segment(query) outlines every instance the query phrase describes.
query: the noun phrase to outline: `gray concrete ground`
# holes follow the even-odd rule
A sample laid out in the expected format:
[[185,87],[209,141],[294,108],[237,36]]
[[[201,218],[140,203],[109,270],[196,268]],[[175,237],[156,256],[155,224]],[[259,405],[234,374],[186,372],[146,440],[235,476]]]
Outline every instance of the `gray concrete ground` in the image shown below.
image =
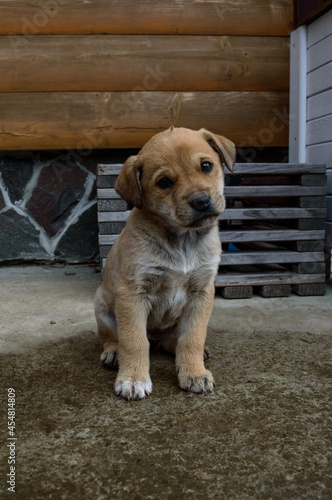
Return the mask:
[[151,374],[154,386],[152,395],[146,400],[128,403],[113,395],[115,372],[104,369],[98,361],[101,350],[97,337],[92,302],[94,293],[100,281],[100,274],[87,267],[0,267],[1,341],[1,408],[6,411],[8,388],[15,389],[15,440],[9,439],[10,428],[2,410],[1,467],[1,498],[10,498],[13,493],[4,491],[10,486],[10,460],[15,460],[11,474],[17,499],[238,499],[332,499],[331,466],[331,361],[332,285],[325,297],[266,299],[257,297],[247,300],[227,301],[217,297],[209,327],[208,344],[214,356],[206,363],[214,374],[217,384],[214,394],[196,396],[178,389],[173,356],[159,352],[151,352]]

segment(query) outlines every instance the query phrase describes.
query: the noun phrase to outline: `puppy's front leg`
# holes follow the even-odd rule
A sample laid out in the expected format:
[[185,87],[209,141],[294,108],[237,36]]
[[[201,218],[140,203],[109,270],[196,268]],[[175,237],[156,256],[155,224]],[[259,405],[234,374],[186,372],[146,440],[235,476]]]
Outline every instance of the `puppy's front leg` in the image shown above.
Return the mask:
[[204,362],[204,349],[209,318],[213,307],[214,291],[213,285],[206,290],[198,292],[191,296],[185,312],[180,321],[178,333],[178,340],[176,350],[176,365],[178,373],[180,387],[184,390],[190,391],[195,393],[212,392],[215,385],[213,377],[211,372],[205,369]]
[[152,383],[149,374],[149,344],[146,333],[147,315],[147,308],[144,301],[135,299],[128,294],[116,300],[115,312],[117,321],[118,331],[118,358],[119,370],[115,384],[115,393],[127,400],[138,400],[143,398],[152,392]]

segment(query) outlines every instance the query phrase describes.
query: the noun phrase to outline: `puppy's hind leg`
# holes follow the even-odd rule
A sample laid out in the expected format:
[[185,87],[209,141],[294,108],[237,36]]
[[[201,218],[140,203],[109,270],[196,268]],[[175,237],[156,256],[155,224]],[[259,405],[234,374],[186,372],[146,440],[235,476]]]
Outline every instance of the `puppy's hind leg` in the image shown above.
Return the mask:
[[[175,355],[178,338],[178,334],[176,330],[173,330],[166,338],[161,340],[160,343],[161,348],[168,352],[169,352]],[[203,354],[204,361],[208,360],[211,356],[211,352],[209,348],[205,344],[204,351],[204,356]]]
[[177,333],[176,329],[173,329],[167,336],[160,341],[160,347],[166,351],[175,355],[177,342]]
[[103,347],[103,351],[100,357],[101,362],[108,368],[117,368],[118,364],[117,355],[118,347],[117,326],[115,317],[105,300],[103,298],[99,289],[98,288],[95,299],[95,314],[97,322],[99,339]]

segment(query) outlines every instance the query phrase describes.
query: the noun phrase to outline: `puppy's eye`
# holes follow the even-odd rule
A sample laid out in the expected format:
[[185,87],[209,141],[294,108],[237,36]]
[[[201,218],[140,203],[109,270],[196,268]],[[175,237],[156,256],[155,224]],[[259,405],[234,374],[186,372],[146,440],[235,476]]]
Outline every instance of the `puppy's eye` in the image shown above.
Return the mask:
[[213,168],[213,164],[212,163],[208,161],[205,161],[201,163],[201,169],[203,173],[207,173],[211,172]]
[[173,182],[169,179],[165,177],[166,178],[161,178],[157,183],[158,187],[162,189],[167,189],[172,187],[173,186]]

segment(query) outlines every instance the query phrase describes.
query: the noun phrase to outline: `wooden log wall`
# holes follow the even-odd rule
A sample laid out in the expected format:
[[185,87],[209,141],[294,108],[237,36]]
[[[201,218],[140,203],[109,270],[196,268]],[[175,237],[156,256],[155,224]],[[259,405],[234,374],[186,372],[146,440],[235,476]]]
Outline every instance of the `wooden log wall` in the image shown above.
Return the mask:
[[229,137],[240,147],[288,146],[289,31],[292,25],[293,0],[245,0],[241,1],[179,0],[120,0],[0,0],[0,150],[20,150],[70,148],[79,149],[140,147],[154,134],[170,126],[205,127]]

